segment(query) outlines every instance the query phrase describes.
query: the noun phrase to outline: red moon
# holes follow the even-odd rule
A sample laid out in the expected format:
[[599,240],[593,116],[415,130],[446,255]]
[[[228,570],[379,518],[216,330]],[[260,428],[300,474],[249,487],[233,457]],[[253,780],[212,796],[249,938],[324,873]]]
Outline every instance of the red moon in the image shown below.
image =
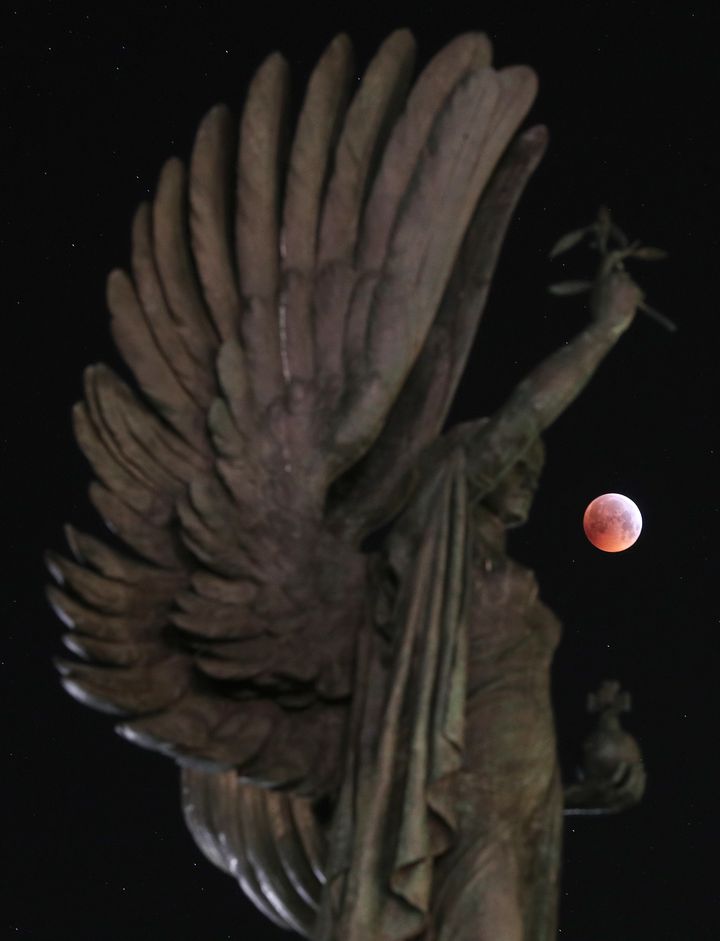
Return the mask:
[[642,528],[642,516],[636,504],[625,495],[614,493],[608,493],[598,497],[590,503],[584,513],[583,526],[588,540],[597,548],[606,552],[619,552],[625,550],[634,544],[639,536]]

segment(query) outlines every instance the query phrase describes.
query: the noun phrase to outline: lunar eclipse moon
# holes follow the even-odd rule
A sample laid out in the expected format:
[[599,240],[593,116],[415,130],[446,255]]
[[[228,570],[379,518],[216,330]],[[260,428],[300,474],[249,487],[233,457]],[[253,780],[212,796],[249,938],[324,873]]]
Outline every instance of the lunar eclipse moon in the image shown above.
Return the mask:
[[636,504],[625,495],[614,493],[608,493],[597,497],[586,508],[583,519],[583,527],[588,540],[597,548],[606,552],[621,552],[633,545],[639,536],[642,528],[642,516]]

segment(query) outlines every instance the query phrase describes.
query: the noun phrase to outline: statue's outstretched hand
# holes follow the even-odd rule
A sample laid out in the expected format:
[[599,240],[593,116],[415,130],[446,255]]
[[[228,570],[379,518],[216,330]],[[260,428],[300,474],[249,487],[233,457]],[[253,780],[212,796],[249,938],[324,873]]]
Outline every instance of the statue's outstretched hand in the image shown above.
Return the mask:
[[588,697],[588,710],[598,714],[597,728],[586,738],[583,746],[584,758],[580,779],[565,788],[565,814],[605,814],[618,812],[637,804],[643,796],[646,780],[641,751],[635,738],[620,727],[619,714],[630,709],[630,694],[621,693],[619,683],[605,680],[598,692]]
[[617,337],[629,328],[642,301],[643,295],[639,287],[626,272],[614,268],[608,273],[600,273],[593,286],[590,305],[594,322],[602,329]]

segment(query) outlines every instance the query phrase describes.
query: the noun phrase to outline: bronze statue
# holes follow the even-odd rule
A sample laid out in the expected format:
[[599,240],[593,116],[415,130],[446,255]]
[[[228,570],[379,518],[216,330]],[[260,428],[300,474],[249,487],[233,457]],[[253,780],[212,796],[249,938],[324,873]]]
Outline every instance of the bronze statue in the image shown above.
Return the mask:
[[[174,757],[181,766],[186,821],[205,855],[232,874],[267,917],[318,941],[548,941],[554,934],[563,799],[549,695],[549,668],[561,626],[539,599],[535,577],[506,557],[504,531],[527,517],[542,462],[541,434],[571,403],[632,321],[643,297],[621,262],[636,252],[603,213],[593,230],[602,259],[590,296],[591,322],[576,338],[532,371],[495,415],[441,432],[475,333],[507,223],[546,145],[542,126],[516,134],[535,96],[536,80],[529,68],[492,69],[486,36],[462,35],[440,51],[413,83],[414,39],[404,30],[386,39],[356,89],[348,38],[334,39],[311,76],[297,124],[288,132],[286,63],[277,53],[266,60],[250,84],[239,130],[224,105],[213,108],[199,127],[188,174],[177,158],[164,165],[154,201],[138,208],[132,232],[132,276],[113,270],[107,286],[113,336],[136,381],[136,391],[104,365],[87,369],[84,401],[74,409],[76,435],[97,476],[89,495],[114,537],[112,546],[67,527],[75,563],[52,554],[50,600],[71,631],[63,640],[83,660],[59,663],[67,691],[89,705],[124,717],[118,731],[130,740]],[[606,684],[591,702],[600,724],[587,746],[585,779],[566,789],[566,803],[577,811],[612,811],[639,800],[645,782],[639,752],[616,718],[628,704],[616,685]],[[571,247],[583,232],[562,239],[558,251]]]

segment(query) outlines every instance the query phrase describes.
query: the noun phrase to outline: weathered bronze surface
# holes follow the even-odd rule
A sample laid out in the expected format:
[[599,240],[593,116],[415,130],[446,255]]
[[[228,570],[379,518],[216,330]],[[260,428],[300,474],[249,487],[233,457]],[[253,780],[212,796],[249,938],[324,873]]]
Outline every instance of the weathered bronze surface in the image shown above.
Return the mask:
[[[463,34],[439,52],[413,83],[414,41],[401,30],[384,42],[356,90],[348,38],[334,39],[311,76],[298,122],[288,134],[286,62],[276,53],[265,60],[250,86],[239,129],[224,105],[211,109],[198,132],[188,173],[177,158],[164,165],[154,202],[140,206],[133,224],[131,274],[112,271],[107,286],[114,338],[137,383],[134,390],[103,364],[87,369],[84,400],[74,411],[77,439],[98,477],[89,494],[120,548],[67,528],[75,562],[52,554],[50,601],[71,629],[64,641],[82,659],[59,663],[66,689],[84,703],[124,717],[118,731],[132,741],[172,756],[181,766],[186,821],[203,853],[233,876],[267,917],[319,941],[546,941],[554,937],[563,799],[549,694],[549,668],[561,625],[539,599],[534,575],[506,557],[505,530],[527,518],[542,462],[541,434],[575,398],[633,319],[643,296],[607,244],[608,216],[595,227],[603,262],[591,287],[591,322],[579,335],[532,371],[494,416],[441,432],[480,318],[507,222],[546,145],[542,126],[516,133],[535,96],[536,78],[529,68],[492,69],[487,38]],[[584,779],[564,790],[567,810],[608,813],[640,798],[645,782],[639,750],[617,721],[627,703],[616,684],[606,684],[591,701],[599,726],[587,742]]]

